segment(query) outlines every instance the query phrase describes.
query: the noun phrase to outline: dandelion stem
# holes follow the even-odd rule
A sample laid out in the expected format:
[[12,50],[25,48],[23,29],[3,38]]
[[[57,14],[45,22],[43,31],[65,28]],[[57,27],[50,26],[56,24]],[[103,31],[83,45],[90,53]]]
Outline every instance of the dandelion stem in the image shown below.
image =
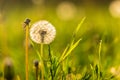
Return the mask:
[[28,80],[28,28],[30,27],[26,26],[26,54],[25,58],[26,62],[26,80]]
[[42,76],[42,80],[44,80],[44,68],[43,55],[43,44],[41,44],[40,47],[41,59],[41,64],[42,62],[41,66],[42,68],[41,67]]
[[40,45],[40,51],[42,59],[43,57],[43,44]]
[[25,19],[27,20],[23,23],[25,24],[24,27],[26,31],[25,37],[26,35],[25,40],[26,43],[25,48],[25,54],[26,52],[25,57],[25,62],[26,68],[25,66],[26,70],[26,80],[28,80],[28,44],[29,34],[28,36],[29,30],[29,25],[30,19]]
[[34,64],[36,72],[36,80],[38,80],[38,75],[39,65],[39,61],[37,60],[35,60]]
[[36,80],[38,80],[38,67],[36,67]]

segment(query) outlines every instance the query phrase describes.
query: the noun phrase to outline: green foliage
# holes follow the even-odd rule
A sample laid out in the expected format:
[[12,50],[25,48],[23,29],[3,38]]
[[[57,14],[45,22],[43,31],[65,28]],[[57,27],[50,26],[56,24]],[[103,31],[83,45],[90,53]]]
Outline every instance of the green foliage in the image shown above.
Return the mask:
[[[65,71],[61,68],[59,68],[63,65],[61,64],[64,63],[65,59],[68,58],[68,57],[71,53],[78,45],[81,40],[81,38],[79,39],[75,42],[75,38],[80,28],[80,27],[85,19],[84,17],[83,19],[80,23],[75,30],[73,34],[74,36],[73,38],[72,36],[71,43],[68,44],[68,45],[63,52],[59,59],[55,58],[56,57],[52,54],[51,53],[51,49],[49,44],[48,47],[48,56],[49,58],[47,62],[46,63],[45,65],[44,58],[45,57],[42,58],[40,54],[39,49],[36,44],[31,41],[32,44],[34,48],[35,49],[38,56],[41,62],[43,62],[44,67],[45,71],[45,79],[48,80],[48,79],[51,80],[56,80],[57,78],[62,76],[62,74],[64,74]],[[46,64],[49,64],[50,66],[48,68]],[[60,74],[59,76],[55,76],[58,74]],[[63,72],[61,73],[61,70],[63,70]]]
[[[57,30],[57,35],[55,40],[52,44],[48,45],[49,46],[44,45],[44,58],[42,59],[41,55],[40,54],[40,45],[36,44],[30,40],[29,49],[29,79],[31,80],[35,80],[35,70],[33,67],[33,61],[38,58],[40,65],[43,59],[45,70],[44,68],[45,73],[44,78],[47,80],[79,80],[120,80],[120,71],[119,67],[120,62],[120,58],[119,54],[120,50],[120,42],[119,44],[120,36],[119,29],[120,23],[119,25],[120,20],[115,18],[111,17],[107,9],[103,5],[102,7],[91,5],[93,6],[88,6],[89,8],[85,11],[86,13],[87,14],[82,15],[79,7],[75,18],[72,20],[65,21],[58,18],[56,14],[56,8],[51,7],[47,8],[46,7],[39,9],[39,6],[29,7],[20,7],[18,4],[18,7],[13,8],[14,6],[9,9],[6,8],[5,12],[3,11],[4,14],[0,13],[0,67],[0,80],[2,80],[3,74],[2,65],[3,67],[2,61],[6,56],[10,56],[13,60],[14,61],[16,80],[25,80],[25,71],[24,56],[25,58],[24,51],[24,33],[21,27],[21,23],[24,21],[25,17],[28,17],[32,19],[31,24],[38,20],[45,19],[46,19],[53,23]],[[86,15],[87,19],[84,17],[78,25],[79,26],[76,25],[78,22],[84,15]],[[41,71],[39,70],[39,76],[40,78],[41,76]],[[40,67],[38,68],[41,69],[41,64]],[[83,12],[84,14],[84,9]],[[86,21],[85,23],[83,22]]]

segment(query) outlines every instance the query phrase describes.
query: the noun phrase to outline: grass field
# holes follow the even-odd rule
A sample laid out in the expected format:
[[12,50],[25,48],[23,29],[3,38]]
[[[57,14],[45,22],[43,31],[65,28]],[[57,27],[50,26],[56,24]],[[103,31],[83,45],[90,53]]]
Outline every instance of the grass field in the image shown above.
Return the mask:
[[[46,20],[53,24],[56,30],[56,36],[53,42],[49,45],[44,45],[43,55],[43,59],[39,57],[41,53],[39,52],[40,46],[40,44],[37,44],[30,39],[30,37],[29,36],[28,53],[28,58],[29,64],[28,62],[29,74],[29,80],[37,80],[36,77],[36,66],[34,66],[34,61],[37,60],[39,61],[39,65],[38,74],[39,80],[44,76],[44,80],[119,80],[120,78],[120,43],[120,19],[119,17],[115,17],[111,14],[109,10],[109,5],[111,4],[102,5],[88,4],[75,6],[75,5],[67,3],[64,3],[62,8],[61,9],[61,5],[53,5],[55,6],[47,5],[22,5],[18,4],[10,5],[6,5],[0,12],[0,80],[4,80],[2,76],[5,76],[4,70],[5,66],[6,63],[10,64],[10,68],[14,68],[13,73],[11,72],[10,74],[13,74],[15,80],[25,80],[25,65],[26,67],[25,60],[25,29],[23,28],[23,24],[26,18],[28,18],[31,20],[29,28],[30,26],[36,22],[40,20]],[[64,5],[67,5],[68,9],[63,9],[67,6]],[[11,59],[12,63],[8,61]],[[44,73],[44,75],[43,76],[42,69]],[[62,57],[60,56],[65,53]],[[83,18],[84,20],[82,24],[82,22]],[[59,64],[59,61],[63,61],[61,62]],[[79,27],[79,23],[80,25],[80,30]],[[7,58],[7,63],[6,61]]]

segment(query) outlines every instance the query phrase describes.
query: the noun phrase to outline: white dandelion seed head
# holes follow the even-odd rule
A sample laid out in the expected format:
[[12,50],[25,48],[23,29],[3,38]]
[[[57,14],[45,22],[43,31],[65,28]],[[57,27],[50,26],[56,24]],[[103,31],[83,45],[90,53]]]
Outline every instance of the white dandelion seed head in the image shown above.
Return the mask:
[[39,44],[42,44],[40,43],[45,44],[50,44],[54,39],[56,34],[56,30],[54,26],[52,24],[45,20],[40,20],[42,21],[39,21],[33,24],[30,29],[30,36],[33,41]]

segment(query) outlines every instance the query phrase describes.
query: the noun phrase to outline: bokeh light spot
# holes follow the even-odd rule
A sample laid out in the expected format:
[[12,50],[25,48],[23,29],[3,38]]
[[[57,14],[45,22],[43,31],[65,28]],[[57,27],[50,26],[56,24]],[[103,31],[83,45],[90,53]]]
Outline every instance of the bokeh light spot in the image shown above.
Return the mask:
[[76,6],[74,4],[70,2],[63,2],[59,4],[56,10],[57,15],[60,19],[65,20],[69,20],[74,18],[77,10],[76,11]]
[[112,16],[116,18],[120,18],[120,0],[116,0],[112,2],[111,3],[109,7],[109,10]]

